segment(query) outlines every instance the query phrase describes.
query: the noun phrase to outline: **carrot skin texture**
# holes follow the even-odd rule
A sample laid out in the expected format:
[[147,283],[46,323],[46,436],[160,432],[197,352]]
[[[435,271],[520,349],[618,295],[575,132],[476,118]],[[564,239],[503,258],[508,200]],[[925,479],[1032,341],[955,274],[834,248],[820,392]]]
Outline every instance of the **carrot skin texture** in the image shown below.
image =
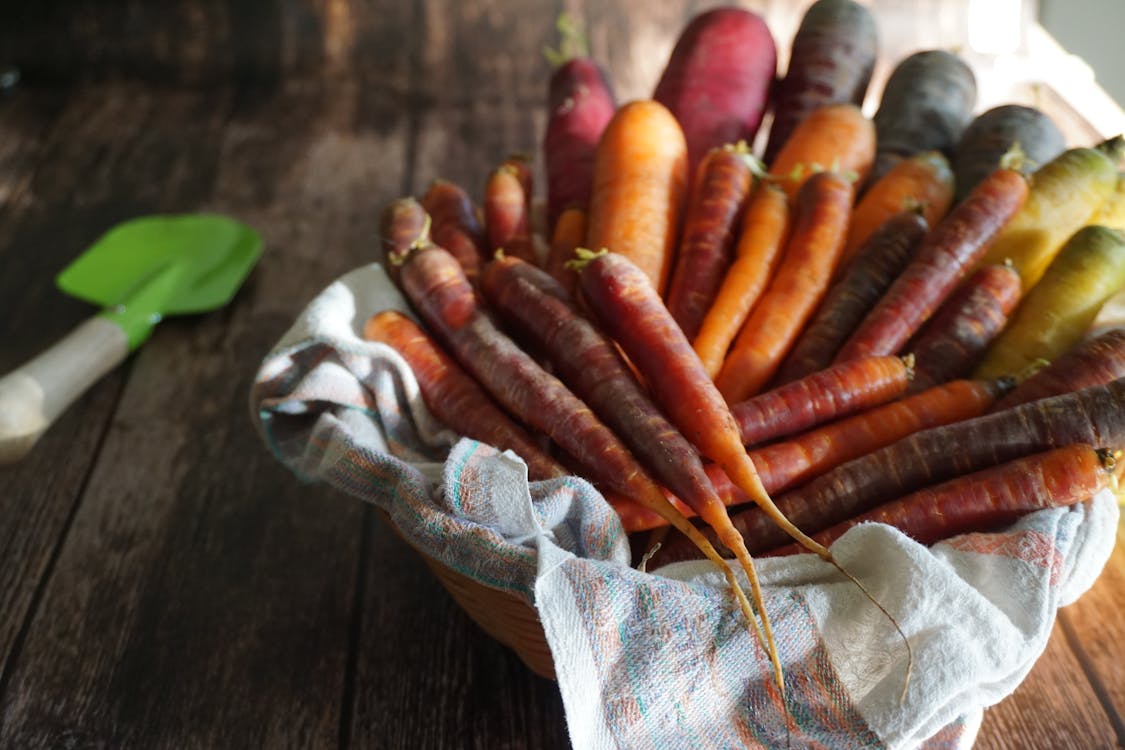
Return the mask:
[[506,253],[534,263],[537,259],[531,237],[529,202],[519,170],[511,164],[503,164],[492,172],[486,181],[484,203],[485,222],[489,252],[501,249]]
[[698,334],[692,344],[709,377],[716,377],[731,344],[773,275],[790,231],[790,210],[786,194],[770,182],[760,182],[752,195],[744,212],[735,253],[736,258],[724,278],[714,301],[704,317]]
[[627,257],[644,271],[654,288],[662,295],[665,291],[680,227],[682,210],[687,190],[687,148],[683,132],[671,112],[659,102],[640,100],[622,105],[608,124],[598,145],[588,220],[586,247],[596,250],[605,248]]
[[447,180],[438,179],[433,181],[421,201],[422,206],[431,218],[430,236],[434,243],[448,250],[461,264],[470,280],[474,285],[483,261],[484,236],[471,198],[463,188]]
[[397,282],[399,277],[399,267],[415,243],[426,238],[427,213],[420,203],[412,197],[404,197],[395,200],[385,206],[380,219],[380,234],[381,262],[391,279]]
[[748,446],[795,434],[804,430],[887,403],[905,392],[912,379],[913,368],[900,357],[873,357],[849,361],[786,384],[731,406],[731,412],[738,424],[742,442]]
[[[1113,474],[1105,466],[1099,452],[1089,445],[1078,444],[1045,451],[947,481],[935,486],[921,489],[817,533],[813,537],[825,545],[830,545],[851,528],[862,523],[883,523],[897,528],[918,542],[927,546],[956,535],[993,529],[1013,522],[1025,514],[1047,508],[1064,507],[1088,500],[1099,491],[1113,485]],[[787,545],[765,555],[780,556],[802,552],[796,545]]]
[[[1125,378],[1106,384],[1025,404],[1010,409],[921,431],[841,465],[778,498],[778,506],[796,522],[807,524],[814,533],[920,488],[1046,450],[1077,443],[1101,446],[1117,446],[1125,443]],[[742,513],[732,514],[732,520],[747,539],[747,548],[762,552],[787,542],[770,531],[771,537],[759,542],[747,531],[767,527],[754,519],[754,508]]]
[[456,260],[446,251],[433,245],[412,250],[401,269],[402,288],[429,329],[453,356],[501,406],[529,426],[547,434],[581,466],[586,477],[619,491],[635,491],[644,474],[620,441],[579,399],[556,378],[545,371],[496,326],[479,305],[472,288]]
[[1001,160],[1017,143],[1033,169],[1052,160],[1066,149],[1065,138],[1055,123],[1043,112],[1033,107],[1016,104],[1005,104],[990,109],[975,117],[962,133],[952,159],[956,189],[955,200],[960,201],[983,179],[1001,165]]
[[753,177],[743,155],[734,149],[716,148],[709,151],[699,166],[698,178],[685,215],[684,230],[676,256],[667,297],[668,310],[690,341],[694,339],[732,261],[737,220],[742,214],[753,183]]
[[854,357],[896,353],[902,347],[952,291],[961,279],[985,252],[990,240],[995,237],[1019,210],[1028,195],[1027,181],[1019,172],[1003,168],[995,171],[986,179],[942,221],[929,232],[912,261],[891,286],[839,351],[836,362]]
[[818,108],[799,123],[773,161],[769,162],[769,172],[793,202],[801,187],[818,169],[837,171],[841,173],[853,173],[859,185],[870,172],[875,155],[876,141],[874,125],[857,106],[850,104],[834,104]]
[[829,367],[841,347],[911,260],[928,230],[926,219],[915,211],[902,211],[889,219],[871,235],[852,260],[839,271],[837,279],[830,287],[824,299],[787,356],[777,374],[775,382],[782,384],[794,381]]
[[955,54],[941,49],[916,52],[900,61],[887,80],[878,109],[874,117],[878,146],[874,165],[869,179],[873,182],[879,179],[900,160],[920,151],[939,150],[950,155],[971,119],[977,96],[976,80],[970,67]]
[[601,68],[589,57],[576,57],[562,64],[552,73],[548,86],[548,119],[542,145],[546,179],[548,230],[552,233],[563,211],[572,207],[586,210],[589,204],[597,145],[616,108],[613,92]]
[[421,329],[407,317],[395,311],[384,311],[373,316],[365,324],[364,337],[390,346],[400,354],[415,374],[423,400],[431,413],[455,432],[492,445],[503,450],[512,450],[527,463],[529,480],[537,480],[568,475],[566,469],[540,449],[530,434],[499,409],[474,380]]
[[582,246],[585,240],[587,221],[586,210],[575,207],[564,209],[555,222],[545,267],[548,273],[572,296],[576,291],[577,277],[576,272],[566,267],[566,263],[575,258],[575,249]]
[[1020,298],[1021,286],[1019,274],[1007,265],[983,266],[948,298],[906,348],[914,355],[916,374],[910,390],[916,392],[966,375],[971,371],[992,341],[1002,330]]
[[777,67],[775,43],[763,19],[750,11],[733,7],[723,7],[697,14],[685,27],[676,43],[654,91],[652,98],[667,107],[681,125],[687,142],[689,175],[694,175],[698,165],[711,148],[742,140],[752,142],[764,115]]
[[996,403],[991,411],[999,411],[1030,402],[1098,385],[1102,385],[1125,376],[1125,329],[1117,328],[1080,342],[1060,357],[1022,382],[1010,393]]
[[1059,252],[1039,282],[1024,297],[1005,329],[992,343],[976,370],[978,376],[988,377],[987,373],[1020,374],[1038,360],[1053,360],[1079,341],[1090,327],[1104,303],[1125,285],[1125,234],[1109,228],[1090,225],[1077,231]]
[[952,204],[954,177],[948,161],[939,151],[926,151],[900,161],[880,179],[870,186],[858,201],[852,214],[842,262],[846,263],[883,223],[902,211],[917,207],[929,226],[934,226],[947,214]]
[[806,323],[826,293],[842,249],[853,196],[852,186],[845,178],[830,172],[822,172],[811,177],[801,189],[794,212],[793,227],[783,258],[772,281],[743,327],[715,379],[716,386],[727,402],[732,404],[744,400],[760,390],[776,372]]
[[792,42],[788,70],[777,86],[774,95],[774,117],[764,155],[765,163],[772,163],[796,126],[818,107],[842,102],[862,106],[878,52],[878,30],[870,11],[852,0],[818,0],[809,7],[802,19]]

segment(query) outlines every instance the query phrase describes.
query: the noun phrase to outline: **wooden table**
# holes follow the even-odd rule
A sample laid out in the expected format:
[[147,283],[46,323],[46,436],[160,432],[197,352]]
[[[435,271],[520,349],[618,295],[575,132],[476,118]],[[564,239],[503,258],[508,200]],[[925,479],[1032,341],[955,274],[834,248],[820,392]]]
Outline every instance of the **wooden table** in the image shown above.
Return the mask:
[[[488,169],[512,150],[535,150],[543,124],[547,66],[541,53],[562,4],[485,0],[174,3],[29,3],[0,23],[0,63],[18,64],[24,79],[0,98],[0,372],[10,370],[91,313],[53,288],[53,275],[108,226],[141,213],[210,209],[233,214],[262,230],[266,251],[258,268],[229,308],[200,318],[167,320],[144,348],[77,402],[22,463],[0,470],[0,748],[561,748],[567,738],[559,691],[478,630],[395,535],[358,501],[298,480],[270,457],[253,430],[246,397],[255,366],[307,301],[337,275],[373,258],[378,212],[385,202],[443,175],[478,190]],[[1116,746],[1124,740],[1125,551],[1120,548],[1093,590],[1061,614],[1048,649],[1018,692],[987,713],[979,748],[1083,748]],[[564,3],[588,20],[594,52],[608,64],[623,100],[648,92],[684,19],[702,2]]]

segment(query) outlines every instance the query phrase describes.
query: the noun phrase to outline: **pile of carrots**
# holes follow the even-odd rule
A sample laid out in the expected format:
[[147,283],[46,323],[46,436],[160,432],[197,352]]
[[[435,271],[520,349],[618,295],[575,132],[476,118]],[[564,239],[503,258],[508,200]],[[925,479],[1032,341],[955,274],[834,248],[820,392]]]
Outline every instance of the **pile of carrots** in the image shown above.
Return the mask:
[[[651,98],[617,105],[603,70],[569,35],[549,84],[547,126],[543,138],[546,212],[537,230],[531,162],[508,157],[486,178],[480,205],[464,187],[438,179],[422,197],[398,199],[382,213],[382,261],[411,303],[418,319],[387,311],[367,321],[365,336],[393,347],[414,370],[428,408],[453,430],[521,455],[533,481],[577,473],[601,489],[630,533],[672,527],[658,561],[704,555],[723,570],[739,605],[769,648],[779,685],[781,674],[751,555],[811,551],[832,562],[830,543],[856,523],[879,520],[927,544],[962,532],[995,528],[1038,508],[1077,503],[1116,483],[1115,460],[1125,443],[1125,328],[1086,337],[1101,306],[1125,284],[1125,180],[1118,172],[1125,140],[1067,148],[1056,126],[1039,110],[1014,104],[975,114],[976,84],[969,66],[947,50],[922,50],[897,64],[870,119],[862,111],[879,39],[870,11],[853,0],[816,0],[801,22],[779,81],[774,41],[760,16],[727,6],[698,14],[682,32]],[[753,605],[723,559],[735,557],[751,585]],[[769,138],[757,129],[772,111]],[[765,143],[760,160],[751,144]]]

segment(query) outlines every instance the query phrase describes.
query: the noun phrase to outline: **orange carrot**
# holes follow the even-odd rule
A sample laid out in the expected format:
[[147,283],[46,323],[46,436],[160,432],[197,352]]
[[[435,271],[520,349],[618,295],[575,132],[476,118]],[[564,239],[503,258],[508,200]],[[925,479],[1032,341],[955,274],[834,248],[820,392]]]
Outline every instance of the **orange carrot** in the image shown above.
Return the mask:
[[514,162],[505,162],[491,173],[486,181],[484,199],[484,212],[489,252],[502,248],[505,253],[535,263],[537,259],[531,236],[529,205],[529,199],[524,186],[525,175]]
[[987,177],[928,234],[912,261],[870,312],[837,354],[836,361],[867,355],[896,353],[910,339],[984,254],[990,242],[1020,209],[1028,195],[1027,179],[1015,169],[999,168]]
[[838,171],[854,177],[854,182],[861,183],[870,171],[874,159],[876,142],[874,125],[857,106],[849,103],[839,103],[818,108],[797,125],[769,168],[769,172],[793,201],[801,186],[811,175],[824,170]]
[[[1064,507],[1086,501],[1099,491],[1115,484],[1113,469],[1116,462],[1111,450],[1076,444],[1038,453],[953,479],[909,494],[897,500],[884,504],[816,534],[814,538],[826,545],[830,545],[852,527],[864,523],[884,523],[899,529],[920,543],[926,546],[959,534],[986,531],[1010,524],[1025,514],[1047,508]],[[803,551],[794,544],[769,552],[770,557]]]
[[585,238],[587,223],[587,215],[585,209],[574,207],[563,210],[559,215],[551,239],[549,251],[544,268],[570,293],[574,293],[577,281],[577,273],[566,267],[566,263],[575,258],[575,249],[583,245]]
[[888,219],[901,211],[918,206],[929,226],[934,226],[946,215],[952,203],[954,184],[952,168],[945,156],[938,151],[929,151],[901,160],[882,178],[874,183],[858,201],[852,215],[844,251],[844,261],[850,258],[866,241],[874,231]]
[[787,239],[789,230],[789,205],[785,193],[772,183],[760,182],[753,192],[743,216],[734,262],[728,271],[693,343],[693,347],[700,358],[709,377],[716,377],[731,344],[770,280]]
[[566,469],[542,451],[528,432],[513,421],[489,398],[476,382],[415,323],[398,311],[388,310],[372,316],[365,324],[363,332],[365,338],[389,345],[399,353],[414,372],[423,401],[434,416],[455,432],[517,454],[526,462],[530,479],[535,480],[568,475]]
[[802,187],[794,210],[793,229],[775,277],[742,328],[714,382],[728,404],[743,401],[764,386],[775,373],[802,329],[826,293],[842,249],[853,196],[851,182],[833,171],[813,175]]
[[742,142],[727,147],[710,149],[700,163],[686,213],[683,234],[676,256],[667,297],[668,310],[690,341],[694,339],[731,263],[736,235],[737,221],[744,211],[746,200],[753,185],[753,176],[747,160],[750,156],[748,146]]
[[593,186],[588,216],[586,247],[605,248],[628,258],[647,275],[654,289],[663,296],[671,269],[687,187],[687,147],[681,127],[666,107],[652,100],[637,100],[620,107],[604,131],[597,150]]

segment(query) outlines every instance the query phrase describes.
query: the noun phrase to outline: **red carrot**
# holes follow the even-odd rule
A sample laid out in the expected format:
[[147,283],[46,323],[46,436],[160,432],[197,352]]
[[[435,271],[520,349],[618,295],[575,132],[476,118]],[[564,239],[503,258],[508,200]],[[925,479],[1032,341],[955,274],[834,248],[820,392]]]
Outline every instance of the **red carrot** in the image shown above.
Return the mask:
[[737,422],[743,444],[753,445],[794,434],[821,424],[884,404],[900,396],[910,383],[913,373],[912,358],[886,357],[873,357],[850,361],[810,375],[731,406],[731,413]]
[[528,196],[525,190],[520,170],[513,164],[506,162],[493,171],[486,181],[484,203],[485,223],[489,252],[502,248],[505,253],[533,262],[537,262],[535,250],[532,242]]
[[776,372],[806,323],[826,293],[842,249],[853,196],[851,184],[842,176],[829,172],[813,175],[800,190],[794,214],[793,229],[777,272],[740,332],[714,382],[727,403],[742,401],[759,391]]
[[471,199],[464,189],[450,181],[438,179],[433,181],[421,201],[422,206],[431,218],[430,236],[434,243],[448,250],[461,264],[473,284],[479,274],[484,252],[484,236]]
[[695,174],[698,165],[711,148],[742,140],[752,142],[761,122],[776,71],[776,51],[774,41],[764,20],[750,11],[733,7],[721,7],[697,15],[685,28],[678,39],[652,97],[667,107],[681,124],[687,141],[689,174]]
[[1021,285],[1019,274],[1009,265],[990,265],[978,270],[946,300],[906,348],[915,356],[916,372],[911,391],[919,391],[970,373],[993,339],[1003,328],[1020,297]]
[[774,99],[774,116],[764,157],[767,163],[771,163],[796,126],[818,107],[842,102],[862,106],[877,55],[878,35],[875,20],[868,9],[852,0],[819,0],[808,7],[793,39],[787,72],[776,88]]
[[1029,193],[1025,177],[1014,169],[1000,168],[987,177],[928,234],[911,262],[839,351],[836,362],[860,356],[896,353],[945,299],[965,274],[986,251],[988,244],[1018,211]]
[[547,231],[553,235],[560,216],[568,208],[587,210],[592,188],[595,157],[598,142],[616,107],[608,80],[596,62],[589,57],[581,33],[565,15],[559,19],[559,27],[563,34],[562,50],[551,55],[551,62],[556,66],[549,81],[548,100],[548,119],[542,144],[547,190]]
[[788,383],[828,367],[842,345],[910,261],[928,229],[927,221],[916,211],[902,211],[884,223],[841,271],[811,320],[800,336],[778,371],[775,382]]
[[440,421],[457,433],[515,453],[526,462],[530,479],[537,480],[569,474],[560,464],[540,450],[529,433],[510,419],[484,392],[477,383],[420,328],[407,317],[396,311],[388,310],[372,316],[364,326],[364,337],[390,346],[400,354],[414,373],[423,400],[430,412]]
[[[816,532],[923,487],[1039,452],[1075,443],[1108,446],[1125,445],[1125,378],[1107,384],[1020,405],[1014,408],[947,425],[924,430],[844,464],[779,497],[776,503],[789,517]],[[731,517],[746,537],[748,547],[764,552],[787,541],[754,516],[760,513],[755,508]],[[769,537],[758,539],[755,534],[758,529],[766,529]]]
[[1125,328],[1115,328],[1081,342],[1053,362],[1040,369],[1021,383],[1009,394],[995,404],[992,411],[999,411],[1037,400],[1111,382],[1125,376]]
[[381,217],[380,229],[381,261],[389,276],[397,282],[401,262],[417,243],[428,239],[430,221],[422,205],[412,197],[403,197],[393,201],[385,207]]
[[[1086,501],[1104,488],[1115,485],[1113,470],[1115,460],[1111,451],[1078,444],[1042,452],[969,474],[917,491],[819,532],[814,538],[826,545],[830,545],[852,527],[864,523],[881,523],[896,527],[921,544],[929,545],[959,534],[988,531],[1011,523],[1027,513],[1048,508],[1064,507]],[[795,545],[787,545],[768,554],[773,557],[803,551]]]
[[686,213],[683,233],[676,256],[667,297],[668,310],[690,341],[694,339],[732,261],[738,219],[742,214],[753,183],[753,176],[747,160],[750,156],[745,142],[712,149],[699,165],[695,184]]

